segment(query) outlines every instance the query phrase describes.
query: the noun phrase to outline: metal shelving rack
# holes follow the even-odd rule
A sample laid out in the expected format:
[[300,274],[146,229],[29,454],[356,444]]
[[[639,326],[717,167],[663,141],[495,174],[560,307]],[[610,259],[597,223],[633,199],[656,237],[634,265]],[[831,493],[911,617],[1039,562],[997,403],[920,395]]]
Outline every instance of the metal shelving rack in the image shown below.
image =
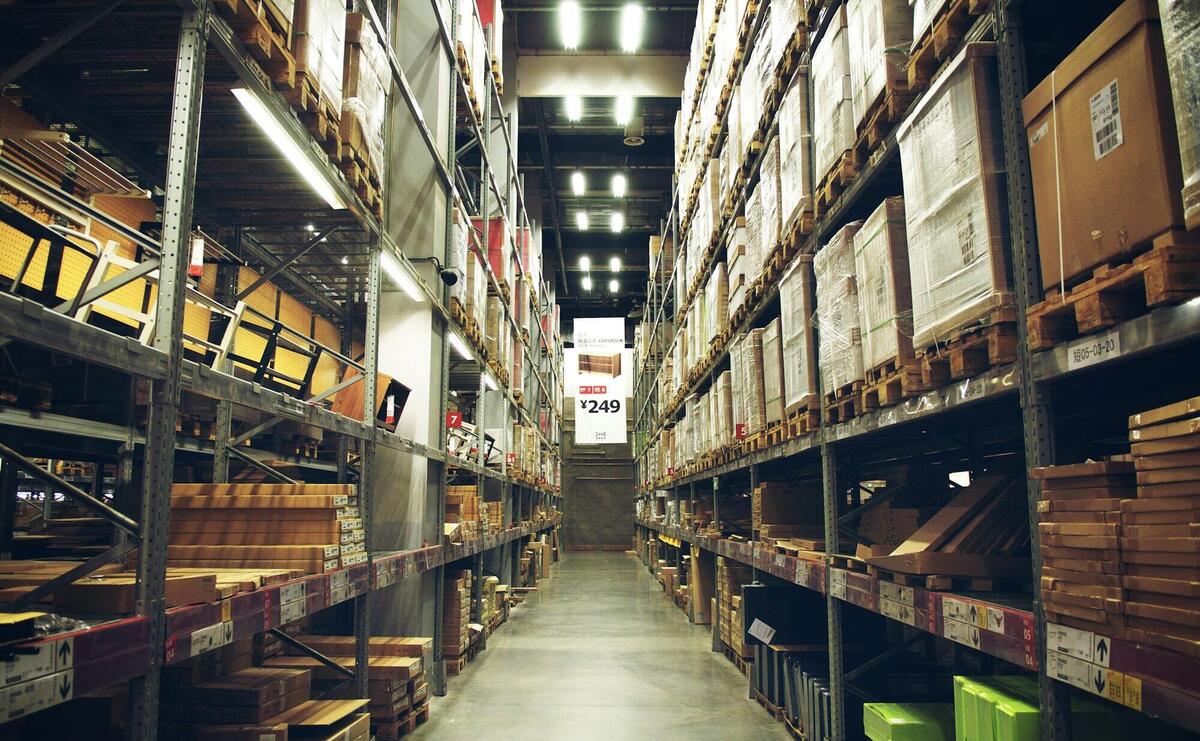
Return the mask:
[[[373,593],[419,573],[436,572],[433,623],[435,662],[429,669],[432,690],[446,692],[441,652],[441,568],[473,559],[479,576],[484,556],[512,549],[512,571],[525,537],[558,527],[561,515],[534,525],[512,524],[560,501],[561,494],[543,481],[516,480],[504,464],[488,466],[481,444],[477,461],[462,460],[441,448],[447,436],[443,418],[436,447],[375,426],[380,305],[384,253],[410,276],[432,308],[434,333],[440,337],[442,372],[437,408],[448,408],[452,365],[478,376],[476,417],[483,428],[487,365],[476,351],[467,361],[451,360],[446,336],[454,330],[445,289],[431,290],[415,263],[388,236],[385,222],[364,203],[322,152],[227,21],[214,10],[214,0],[163,1],[129,11],[146,24],[145,48],[118,52],[172,65],[173,77],[161,80],[171,104],[143,103],[151,115],[167,115],[161,126],[143,137],[167,155],[161,164],[111,118],[104,95],[113,85],[96,81],[97,93],[74,100],[36,72],[43,61],[85,64],[97,49],[69,46],[112,13],[125,10],[119,1],[102,3],[81,16],[71,3],[19,7],[0,17],[6,28],[42,23],[59,30],[0,76],[5,84],[15,81],[61,120],[99,143],[107,161],[117,161],[162,192],[162,221],[157,237],[126,226],[65,192],[55,190],[8,161],[0,161],[0,183],[65,212],[78,213],[128,238],[149,256],[139,275],[156,274],[155,331],[149,344],[82,322],[19,294],[0,293],[0,338],[112,371],[118,377],[150,383],[147,430],[139,434],[130,414],[126,424],[6,407],[0,408],[0,430],[30,434],[28,445],[73,447],[117,462],[117,506],[130,503],[140,456],[144,488],[139,511],[123,514],[52,474],[33,473],[111,521],[125,533],[110,550],[86,564],[77,576],[138,549],[137,614],[32,641],[17,653],[61,658],[53,665],[54,699],[6,717],[13,718],[118,682],[131,681],[130,736],[156,738],[160,668],[335,605],[352,602],[357,664],[353,679],[359,696],[367,696],[366,653]],[[197,172],[218,164],[207,142],[228,142],[210,129],[209,117],[244,116],[212,88],[228,84],[244,87],[262,103],[268,116],[347,208],[333,213],[313,200],[296,175],[253,183],[238,192],[258,201],[239,216],[233,238],[241,245],[243,229],[295,228],[316,219],[340,232],[320,242],[322,279],[296,271],[295,243],[265,250],[264,264],[299,288],[325,313],[361,298],[362,361],[347,358],[349,347],[320,349],[344,362],[346,377],[331,391],[303,399],[236,376],[219,363],[198,362],[183,351],[183,318],[195,211],[211,222],[225,215],[211,189],[211,173],[198,180]],[[164,610],[164,594],[170,490],[177,455],[212,457],[214,481],[228,480],[231,459],[278,480],[290,480],[274,466],[281,464],[344,482],[357,480],[368,562],[239,595],[219,603]],[[523,226],[530,225],[516,168],[515,142],[494,81],[489,73],[483,118],[458,125],[455,112],[467,88],[455,55],[456,29],[443,18],[441,1],[430,0],[449,70],[447,151],[441,151],[390,43],[393,22],[380,3],[356,1],[389,59],[391,94],[399,93],[410,115],[393,123],[418,129],[449,205],[458,189],[456,135],[463,130],[480,152],[480,209],[486,235],[489,197]],[[501,485],[506,530],[464,543],[387,552],[372,542],[372,512],[377,489],[375,459],[380,446],[426,459],[440,472],[429,481],[438,503],[431,526],[440,535],[445,518],[445,488],[449,469]],[[530,337],[523,353],[523,404],[504,386],[492,395],[503,400],[505,426],[518,419],[538,430],[541,448],[560,461],[561,351],[546,331],[554,296],[539,286],[522,328],[505,302],[504,323]],[[339,457],[335,464],[255,451],[244,443],[283,419],[338,435]],[[181,391],[217,401],[216,434],[211,444],[176,436]],[[320,403],[338,389],[363,382],[363,421],[335,413]],[[33,465],[15,450],[3,460],[4,508],[15,494],[15,470]],[[267,421],[236,438],[230,430],[233,406],[258,411]],[[500,121],[505,151],[496,154],[487,134],[490,121]],[[246,143],[250,159],[273,156],[251,135]],[[327,317],[351,335],[357,323],[344,315]],[[308,197],[282,206],[295,186]],[[357,472],[346,461],[350,451],[357,451]],[[167,49],[160,38],[179,38]]]
[[[1196,301],[1157,309],[1107,330],[1119,340],[1120,353],[1084,368],[1070,366],[1072,346],[1096,340],[1094,336],[1038,352],[1028,350],[1025,311],[1041,297],[1027,142],[1019,104],[1029,89],[1022,11],[1034,0],[996,0],[976,20],[964,39],[994,41],[997,50],[1012,262],[1018,312],[1018,359],[1013,363],[848,420],[702,470],[660,472],[658,481],[646,476],[648,448],[665,426],[673,425],[680,411],[659,395],[660,364],[650,361],[677,340],[671,323],[677,312],[669,276],[665,292],[652,285],[645,313],[652,355],[638,361],[635,414],[635,457],[642,473],[635,501],[693,500],[710,492],[714,519],[720,519],[720,495],[732,477],[752,488],[767,470],[789,477],[806,474],[822,483],[826,552],[836,552],[839,531],[848,518],[838,505],[870,446],[895,459],[910,460],[929,454],[919,441],[950,429],[964,435],[968,468],[988,453],[1023,454],[1026,467],[1077,461],[1087,447],[1123,439],[1120,427],[1128,413],[1196,393],[1195,383],[1181,378],[1164,390],[1147,388],[1138,376],[1192,361],[1200,348],[1200,304]],[[1070,687],[1047,673],[1046,618],[1037,596],[969,595],[894,587],[891,583],[833,565],[802,560],[757,543],[716,537],[639,518],[634,531],[643,540],[653,534],[667,538],[678,567],[682,542],[753,567],[753,573],[825,595],[827,610],[830,690],[835,739],[846,738],[845,698],[849,673],[844,665],[843,614],[849,604],[965,646],[1037,675],[1040,684],[1044,740],[1070,740]],[[1200,731],[1200,661],[1176,653],[1113,638],[1108,668],[1131,687],[1117,702],[1194,731]],[[899,150],[892,132],[845,191],[818,220],[797,252],[812,255],[843,223],[865,216],[883,195],[898,194]],[[842,3],[834,0],[811,16],[804,65]],[[1036,503],[1041,493],[1037,481],[1028,481],[1033,584],[1040,572]],[[673,216],[663,225],[664,243],[679,249],[682,201],[688,194],[675,192]],[[750,310],[743,332],[775,307],[777,284]],[[1114,408],[1097,412],[1094,395],[1118,386],[1131,398],[1102,397]],[[718,357],[712,370],[687,390],[694,393],[710,385],[727,352]],[[957,619],[965,610],[996,621],[981,625]],[[706,261],[702,275],[711,272],[720,250]],[[969,428],[977,426],[995,432],[975,437]],[[1103,432],[1086,428],[1098,421]]]

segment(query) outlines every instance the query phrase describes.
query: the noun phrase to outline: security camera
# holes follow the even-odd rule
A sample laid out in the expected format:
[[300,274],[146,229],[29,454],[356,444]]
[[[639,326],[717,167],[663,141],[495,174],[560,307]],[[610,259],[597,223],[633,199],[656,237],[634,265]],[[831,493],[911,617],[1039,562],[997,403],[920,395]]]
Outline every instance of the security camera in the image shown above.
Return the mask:
[[460,280],[464,280],[465,277],[461,269],[446,267],[439,270],[439,276],[441,280],[446,286],[451,287],[457,284]]

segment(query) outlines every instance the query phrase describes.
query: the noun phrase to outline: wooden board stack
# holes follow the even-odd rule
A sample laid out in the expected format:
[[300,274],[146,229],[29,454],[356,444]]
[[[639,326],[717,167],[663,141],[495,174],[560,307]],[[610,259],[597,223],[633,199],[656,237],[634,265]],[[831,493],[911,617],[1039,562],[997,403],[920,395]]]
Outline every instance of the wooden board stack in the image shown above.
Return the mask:
[[752,582],[752,570],[747,566],[730,561],[724,557],[717,556],[717,593],[720,622],[720,636],[723,643],[745,658],[751,654],[746,648],[742,639],[742,628],[740,616],[741,591],[742,585]]
[[442,653],[446,658],[447,670],[453,674],[460,671],[465,662],[469,641],[469,633],[472,574],[470,570],[448,571],[444,585],[444,599],[442,623]]
[[1048,620],[1080,629],[1121,634],[1124,624],[1122,604],[1126,596],[1122,584],[1122,562],[1119,539],[1121,528],[1121,501],[1133,493],[1134,465],[1124,461],[1107,461],[1034,468],[1030,476],[1043,482],[1038,511],[1041,557],[1040,592]]
[[1120,542],[1124,571],[1122,580],[1126,593],[1126,638],[1200,657],[1200,396],[1130,416],[1130,436],[1136,479],[1136,498],[1122,501]]
[[459,525],[460,537],[465,540],[474,539],[478,537],[480,533],[479,523],[480,519],[480,500],[478,494],[478,487],[472,484],[448,486],[446,496],[446,523],[455,523]]
[[160,718],[170,723],[169,736],[173,738],[198,738],[202,726],[237,724],[272,726],[266,722],[310,699],[312,675],[307,669],[267,668],[251,667],[217,678],[192,684],[164,684],[161,689]]
[[172,491],[168,562],[171,566],[231,569],[250,567],[277,569],[297,569],[307,573],[318,573],[365,562],[364,534],[354,485],[345,484],[173,484]]

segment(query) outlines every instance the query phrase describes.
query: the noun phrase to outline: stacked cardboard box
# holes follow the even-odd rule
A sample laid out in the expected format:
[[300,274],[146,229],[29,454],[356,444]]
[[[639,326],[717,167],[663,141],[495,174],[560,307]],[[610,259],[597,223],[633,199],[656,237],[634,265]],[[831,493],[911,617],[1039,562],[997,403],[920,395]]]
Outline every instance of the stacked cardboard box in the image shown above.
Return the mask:
[[989,319],[994,309],[1012,305],[1005,251],[1007,236],[1006,202],[1003,196],[1004,173],[994,45],[972,43],[950,64],[898,128],[904,190],[906,227],[913,305],[913,346],[920,351]]
[[366,160],[377,176],[381,175],[384,162],[384,120],[388,106],[388,95],[391,85],[391,72],[387,55],[363,14],[347,12],[343,78],[342,117],[340,123],[341,141],[354,147],[358,155]]
[[268,725],[270,719],[293,708],[310,699],[312,674],[306,669],[268,668],[250,667],[220,677],[194,683],[180,683],[164,682],[160,696],[159,717],[174,738],[197,738],[205,727],[219,724]]
[[471,584],[472,574],[470,570],[447,571],[443,589],[442,646],[442,653],[452,660],[466,655],[469,641],[468,626],[470,620],[471,596]]
[[1042,482],[1038,527],[1043,566],[1040,576],[1040,592],[1047,612],[1056,621],[1082,629],[1121,634],[1124,622],[1121,554],[1119,541],[1121,500],[1133,493],[1134,469],[1132,463],[1116,461],[1054,466],[1033,469],[1030,476]]
[[718,556],[717,561],[717,597],[719,609],[721,641],[744,657],[748,657],[749,653],[744,646],[740,612],[741,600],[741,586],[752,581],[752,571],[749,567]]
[[843,154],[853,146],[855,130],[852,114],[849,55],[846,6],[839,6],[826,31],[813,51],[810,74],[813,82],[812,110],[813,114],[813,161],[815,178],[820,181],[839,164]]
[[338,484],[174,484],[172,488],[168,565],[185,567],[298,569],[311,574],[364,562],[363,529],[354,485]]
[[812,256],[800,255],[795,259],[783,278],[779,289],[781,310],[780,329],[782,339],[784,376],[783,380],[785,412],[789,415],[816,404],[818,394],[817,387],[817,363],[815,331],[811,319],[816,312],[815,283],[812,268]]
[[861,516],[856,530],[865,542],[859,545],[856,554],[860,559],[887,554],[910,537],[935,511],[930,509],[896,507],[891,500],[879,504],[870,506]]
[[457,524],[460,536],[465,539],[475,539],[481,534],[480,525],[480,510],[481,506],[478,494],[478,487],[474,485],[453,485],[446,488],[446,524]]
[[767,426],[781,422],[784,415],[785,384],[783,375],[784,365],[780,320],[776,318],[765,327],[762,335],[764,388],[764,420]]
[[749,281],[747,277],[748,268],[750,261],[746,256],[748,235],[744,216],[736,216],[729,231],[729,237],[726,245],[727,267],[728,297],[727,315],[732,316],[744,303]]
[[912,44],[913,12],[908,0],[849,0],[846,9],[848,19],[847,38],[852,115],[855,126],[860,129],[866,122],[866,116],[876,102],[890,90],[907,91],[907,49]]
[[323,103],[337,115],[342,112],[343,78],[346,29],[346,14],[345,3],[340,0],[296,0],[293,17],[292,51],[295,57],[298,82],[301,76],[307,77],[318,93]]
[[863,380],[864,374],[858,292],[855,270],[854,239],[863,222],[852,222],[841,229],[817,253],[813,261],[816,283],[816,300],[819,346],[818,354],[823,392],[828,395],[854,382]]
[[807,485],[784,482],[761,482],[751,492],[751,509],[752,527],[755,532],[773,531],[775,538],[797,536],[821,538],[823,531],[823,507],[819,489]]
[[782,98],[778,115],[779,145],[780,217],[785,233],[800,213],[810,211],[812,207],[813,184],[810,171],[811,161],[811,136],[809,124],[808,75],[804,70],[798,72]]
[[861,321],[862,352],[865,370],[871,370],[894,360],[897,370],[913,360],[912,333],[912,293],[909,274],[903,197],[886,198],[854,235],[855,272]]
[[1136,498],[1121,502],[1121,551],[1124,564],[1123,584],[1126,594],[1127,635],[1130,639],[1168,648],[1200,658],[1200,396],[1131,416],[1129,425],[1137,483]]

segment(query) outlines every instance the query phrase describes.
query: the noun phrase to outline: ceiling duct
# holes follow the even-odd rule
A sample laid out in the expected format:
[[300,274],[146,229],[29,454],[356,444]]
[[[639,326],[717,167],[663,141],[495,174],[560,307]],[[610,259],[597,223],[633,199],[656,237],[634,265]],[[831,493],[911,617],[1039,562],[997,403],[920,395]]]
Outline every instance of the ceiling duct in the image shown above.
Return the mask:
[[632,118],[625,128],[624,133],[624,142],[627,146],[636,147],[641,146],[645,143],[644,134],[644,117],[637,116]]

